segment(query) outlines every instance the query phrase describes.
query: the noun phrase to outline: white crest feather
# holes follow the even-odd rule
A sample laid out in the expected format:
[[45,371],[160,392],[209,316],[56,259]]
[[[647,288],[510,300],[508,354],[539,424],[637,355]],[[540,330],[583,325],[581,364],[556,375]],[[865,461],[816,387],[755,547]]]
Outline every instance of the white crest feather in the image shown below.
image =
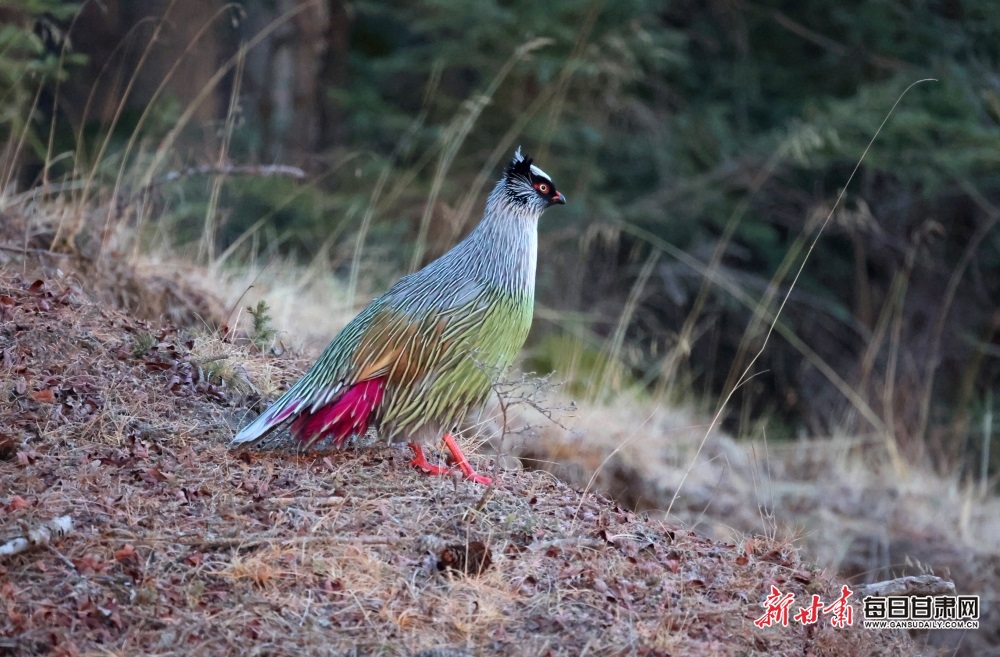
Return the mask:
[[539,168],[533,164],[530,167],[531,172],[533,175],[545,178],[547,180],[551,180],[551,177]]

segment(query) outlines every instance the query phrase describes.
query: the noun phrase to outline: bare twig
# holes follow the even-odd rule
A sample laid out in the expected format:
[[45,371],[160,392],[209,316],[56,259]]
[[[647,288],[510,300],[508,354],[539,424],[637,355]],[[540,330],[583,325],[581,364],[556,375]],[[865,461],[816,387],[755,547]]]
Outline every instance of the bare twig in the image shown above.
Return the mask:
[[956,592],[955,583],[933,575],[923,575],[919,576],[908,576],[862,586],[854,592],[859,599],[869,596],[911,596],[946,595],[953,596]]
[[317,497],[303,496],[298,497],[274,497],[269,499],[270,503],[284,506],[288,505],[325,506],[343,504],[347,498],[340,496]]
[[609,544],[605,541],[583,537],[569,537],[534,543],[527,548],[532,552],[544,552],[550,549],[583,548],[598,550],[605,549]]
[[267,177],[281,176],[302,179],[307,176],[301,168],[289,165],[276,164],[272,165],[219,165],[203,164],[187,168],[168,172],[161,178],[146,185],[145,190],[167,183],[173,182],[182,178],[200,175],[248,176]]
[[[346,536],[319,534],[300,536],[285,536],[267,535],[222,537],[212,538],[208,537],[202,538],[193,537],[188,539],[172,540],[166,537],[158,540],[204,549],[215,549],[228,547],[247,548],[252,548],[271,543],[283,545],[320,541],[329,543],[371,545],[390,545],[398,543],[404,539],[398,537],[384,536]],[[138,542],[144,542],[148,540],[139,538]]]
[[45,249],[29,248],[11,245],[0,244],[0,250],[23,254],[43,255],[48,256],[65,258],[79,256],[75,253],[70,253],[56,252]]

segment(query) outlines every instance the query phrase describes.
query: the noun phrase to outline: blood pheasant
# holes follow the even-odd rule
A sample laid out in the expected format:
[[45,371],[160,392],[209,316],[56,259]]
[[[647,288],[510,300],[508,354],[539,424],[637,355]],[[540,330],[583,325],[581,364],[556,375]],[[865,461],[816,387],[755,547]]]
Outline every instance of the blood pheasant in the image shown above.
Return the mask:
[[518,150],[487,201],[483,219],[464,241],[423,269],[405,277],[372,302],[336,336],[310,370],[261,415],[233,439],[232,446],[258,440],[277,427],[289,422],[292,435],[307,445],[328,437],[337,446],[373,427],[387,440],[408,440],[415,455],[410,464],[430,474],[445,474],[450,470],[427,462],[420,443],[444,435],[443,440],[466,479],[489,485],[490,479],[475,473],[449,431],[473,408],[489,399],[492,377],[508,368],[525,341],[532,319],[539,215],[548,207],[567,202],[548,176]]

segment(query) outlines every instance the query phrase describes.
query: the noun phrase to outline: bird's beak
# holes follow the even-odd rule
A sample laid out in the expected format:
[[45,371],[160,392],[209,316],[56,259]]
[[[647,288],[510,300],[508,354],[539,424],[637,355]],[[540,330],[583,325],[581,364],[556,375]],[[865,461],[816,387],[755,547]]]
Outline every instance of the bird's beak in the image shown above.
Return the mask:
[[567,202],[566,197],[562,193],[557,191],[555,196],[551,199],[550,204],[560,204],[565,205]]

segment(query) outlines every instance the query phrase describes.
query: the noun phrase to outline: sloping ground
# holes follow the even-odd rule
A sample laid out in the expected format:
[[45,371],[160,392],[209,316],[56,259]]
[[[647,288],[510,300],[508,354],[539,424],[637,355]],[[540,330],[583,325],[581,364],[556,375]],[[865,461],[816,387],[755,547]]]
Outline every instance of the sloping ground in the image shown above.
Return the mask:
[[1000,654],[1000,497],[911,465],[898,472],[878,441],[842,437],[786,443],[738,441],[714,431],[705,440],[705,421],[685,412],[638,400],[607,408],[582,408],[570,431],[529,417],[540,433],[512,448],[534,467],[550,471],[565,481],[609,495],[629,508],[643,510],[651,517],[677,522],[719,540],[743,533],[761,532],[793,541],[805,557],[839,573],[855,585],[930,572],[953,581],[959,594],[981,596],[980,630],[924,630],[915,637],[918,643],[955,657]]
[[22,268],[0,274],[0,543],[56,517],[71,516],[75,527],[57,542],[0,560],[0,654],[213,654],[414,654],[445,645],[476,655],[864,655],[915,654],[913,642],[898,633],[833,628],[825,617],[817,625],[759,628],[753,624],[772,585],[802,601],[814,593],[836,600],[842,584],[802,562],[790,545],[758,537],[735,544],[716,542],[622,510],[602,496],[582,493],[542,472],[505,472],[492,490],[448,478],[429,478],[410,469],[402,449],[379,446],[331,453],[229,452],[224,445],[248,405],[258,401],[248,382],[295,377],[295,363],[256,355],[211,336],[187,336],[90,302],[76,279],[36,281]]

